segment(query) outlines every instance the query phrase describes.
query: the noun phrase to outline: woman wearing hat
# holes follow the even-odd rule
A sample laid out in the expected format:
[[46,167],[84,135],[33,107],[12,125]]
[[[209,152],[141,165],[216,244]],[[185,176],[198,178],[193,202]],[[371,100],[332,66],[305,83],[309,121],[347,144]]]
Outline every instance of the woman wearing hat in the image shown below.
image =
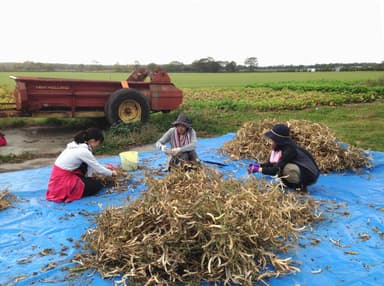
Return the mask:
[[254,173],[258,172],[267,175],[277,175],[282,178],[284,184],[289,187],[306,191],[307,186],[315,183],[320,173],[315,161],[310,153],[304,149],[296,145],[290,136],[290,132],[289,127],[283,124],[277,124],[269,131],[264,134],[267,137],[272,140],[272,150],[268,162],[260,165],[256,163],[248,165],[248,173]]
[[[172,123],[173,127],[168,130],[155,144],[156,148],[161,150],[167,154],[168,154],[167,167],[168,171],[172,167],[179,164],[182,161],[197,161],[197,155],[195,150],[197,143],[197,138],[195,130],[192,127],[192,122],[187,115],[182,113],[178,116],[177,120]],[[169,150],[165,145],[169,143],[171,148]]]

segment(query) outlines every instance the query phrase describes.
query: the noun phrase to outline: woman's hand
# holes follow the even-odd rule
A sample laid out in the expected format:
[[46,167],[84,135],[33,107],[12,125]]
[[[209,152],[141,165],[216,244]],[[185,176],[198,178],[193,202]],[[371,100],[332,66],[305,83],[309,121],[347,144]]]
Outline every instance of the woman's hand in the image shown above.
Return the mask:
[[107,169],[114,170],[118,169],[118,167],[114,165],[110,164],[108,164],[105,166]]
[[171,149],[171,151],[170,152],[172,156],[176,156],[177,155],[181,152],[181,148],[177,147],[179,148],[175,148]]
[[255,164],[249,164],[248,168],[247,169],[248,174],[250,174],[258,172],[260,168],[260,165],[257,163],[253,163]]
[[160,149],[162,149],[160,150],[166,153],[170,152],[169,151],[169,150],[165,145],[161,145]]

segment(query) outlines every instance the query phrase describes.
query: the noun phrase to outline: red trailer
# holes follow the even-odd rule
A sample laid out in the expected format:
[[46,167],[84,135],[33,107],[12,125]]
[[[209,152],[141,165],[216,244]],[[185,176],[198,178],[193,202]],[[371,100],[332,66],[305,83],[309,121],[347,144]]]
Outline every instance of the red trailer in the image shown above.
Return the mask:
[[[175,87],[167,73],[161,70],[151,71],[139,70],[133,72],[125,81],[110,81],[31,77],[23,76],[11,76],[16,82],[14,93],[16,107],[12,109],[0,108],[0,117],[10,116],[15,117],[23,117],[27,116],[38,117],[54,117],[58,118],[69,117],[75,118],[82,117],[94,118],[99,117],[106,117],[110,124],[121,122],[128,123],[148,121],[151,112],[168,112],[179,107],[182,102],[183,96],[182,91]],[[149,75],[149,81],[145,80]]]

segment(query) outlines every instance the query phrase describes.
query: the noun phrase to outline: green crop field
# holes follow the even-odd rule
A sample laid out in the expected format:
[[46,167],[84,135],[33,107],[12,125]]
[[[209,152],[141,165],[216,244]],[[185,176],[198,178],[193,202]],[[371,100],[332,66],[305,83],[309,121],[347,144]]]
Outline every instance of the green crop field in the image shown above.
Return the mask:
[[305,72],[272,72],[270,73],[209,73],[206,74],[202,73],[184,73],[171,74],[171,76],[176,85],[185,88],[208,87],[218,88],[223,87],[243,87],[250,84],[259,83],[284,82],[291,81],[314,81],[325,80],[355,82],[371,80],[377,80],[384,77],[384,72],[317,72],[313,73]]
[[[372,80],[377,80],[384,77],[384,72],[296,72],[269,72],[264,73],[171,73],[170,76],[175,85],[181,88],[202,88],[239,87],[243,87],[247,85],[258,83],[285,82],[290,81],[319,81],[323,80],[330,81],[335,81],[358,82]],[[17,76],[54,77],[84,79],[107,80],[119,81],[124,80],[130,75],[125,73],[82,72],[0,72],[0,86],[6,86],[13,89],[14,81],[8,77],[11,75]]]

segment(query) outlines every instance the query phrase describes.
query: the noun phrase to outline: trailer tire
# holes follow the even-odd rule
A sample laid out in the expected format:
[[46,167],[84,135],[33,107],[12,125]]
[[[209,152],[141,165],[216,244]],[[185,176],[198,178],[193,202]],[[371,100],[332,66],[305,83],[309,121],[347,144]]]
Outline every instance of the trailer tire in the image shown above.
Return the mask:
[[121,89],[111,94],[108,100],[105,107],[106,111],[106,115],[108,122],[112,125],[121,122],[128,124],[140,121],[144,123],[148,121],[150,113],[150,108],[148,103],[147,98],[137,91],[132,89]]

